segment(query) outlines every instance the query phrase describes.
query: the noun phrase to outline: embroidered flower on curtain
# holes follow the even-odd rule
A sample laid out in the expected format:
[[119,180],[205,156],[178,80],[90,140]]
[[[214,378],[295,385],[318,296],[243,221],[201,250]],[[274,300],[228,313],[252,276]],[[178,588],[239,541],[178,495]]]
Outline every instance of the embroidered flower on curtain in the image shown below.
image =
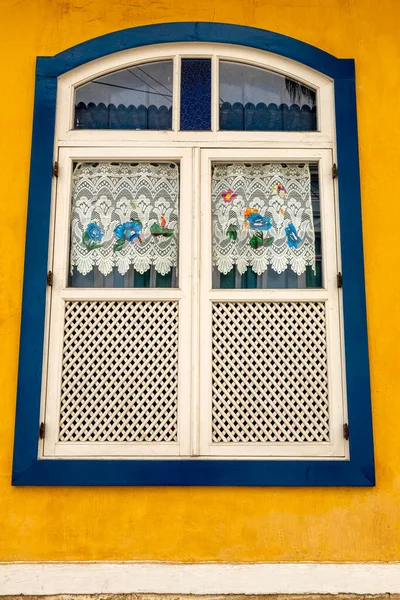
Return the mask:
[[123,276],[131,266],[142,274],[154,265],[156,271],[164,275],[177,265],[178,250],[179,182],[179,165],[175,163],[112,163],[108,162],[92,163],[79,162],[75,165],[72,186],[71,247],[71,274],[75,266],[81,274],[86,275],[96,266],[103,275],[109,275],[115,266]]
[[[315,255],[314,232],[311,198],[311,184],[309,166],[305,164],[254,163],[214,164],[212,180],[213,240],[213,264],[221,273],[226,274],[235,266],[242,275],[249,265],[260,276],[269,266],[279,274],[289,267],[298,275],[302,274],[309,264],[315,272]],[[225,199],[229,193],[229,202]]]

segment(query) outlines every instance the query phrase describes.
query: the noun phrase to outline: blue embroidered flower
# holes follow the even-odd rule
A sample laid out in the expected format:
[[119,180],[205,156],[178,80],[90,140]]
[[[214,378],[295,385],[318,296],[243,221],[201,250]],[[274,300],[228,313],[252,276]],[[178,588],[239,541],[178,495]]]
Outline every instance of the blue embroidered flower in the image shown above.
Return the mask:
[[254,229],[258,230],[265,231],[269,230],[272,226],[270,217],[265,217],[257,213],[253,213],[248,216],[247,220],[250,226],[250,229]]
[[142,225],[140,221],[136,221],[127,222],[119,225],[113,230],[117,238],[117,241],[114,247],[114,251],[120,251],[124,245],[126,241],[132,242],[136,239],[140,238],[140,233],[142,229]]
[[294,225],[289,223],[288,227],[285,228],[285,232],[287,237],[288,246],[291,248],[297,248],[302,239],[298,236],[297,231]]
[[86,234],[87,233],[90,239],[96,242],[100,242],[102,239],[104,234],[100,226],[95,223],[91,223],[87,226],[86,230]]
[[82,242],[89,251],[91,251],[102,246],[101,241],[104,235],[104,234],[100,226],[95,223],[89,223],[86,229],[82,235]]
[[127,222],[118,226],[114,229],[114,233],[116,234],[117,238],[121,240],[123,239],[132,242],[135,238],[139,237],[140,232],[142,228],[142,224],[138,221],[133,221],[131,222]]

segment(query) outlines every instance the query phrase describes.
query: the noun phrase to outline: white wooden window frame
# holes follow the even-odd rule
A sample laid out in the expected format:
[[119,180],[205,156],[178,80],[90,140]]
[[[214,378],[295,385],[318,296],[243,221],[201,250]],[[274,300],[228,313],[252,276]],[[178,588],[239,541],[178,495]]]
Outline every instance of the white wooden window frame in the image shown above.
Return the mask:
[[[54,458],[128,458],[139,455],[148,458],[174,457],[279,459],[311,457],[315,459],[333,458],[348,459],[348,444],[343,438],[342,428],[346,418],[346,400],[341,302],[336,286],[336,277],[340,264],[336,186],[332,179],[332,165],[336,158],[333,83],[331,79],[296,62],[267,52],[225,44],[182,43],[164,44],[120,52],[84,65],[59,77],[57,96],[56,127],[54,155],[59,164],[59,177],[53,188],[49,265],[54,274],[54,289],[48,291],[41,413],[46,425],[46,436],[39,446],[39,457]],[[331,442],[322,444],[248,444],[212,444],[210,437],[210,378],[205,378],[203,373],[210,374],[210,353],[204,349],[210,344],[210,309],[212,300],[322,300],[327,303],[327,328],[329,363],[329,387],[331,430]],[[63,313],[63,304],[66,299],[105,300],[179,300],[179,393],[179,407],[179,443],[62,443],[57,441],[60,395]],[[323,240],[323,261],[324,289],[318,290],[211,290],[210,211],[204,210],[211,205],[211,162],[225,160],[311,161],[319,163]],[[81,160],[150,160],[180,160],[181,172],[180,205],[180,269],[178,289],[83,289],[67,287],[69,229],[72,163]],[[105,74],[138,64],[173,59],[173,123],[171,131],[95,130],[73,130],[75,88]],[[218,73],[219,60],[228,60],[268,69],[290,77],[316,90],[318,132],[218,131],[219,114]],[[186,57],[209,57],[212,61],[212,129],[206,132],[179,131],[179,93],[181,60]]]
[[[332,177],[332,150],[240,149],[206,149],[201,152],[201,205],[195,209],[200,210],[201,226],[201,259],[199,303],[200,309],[200,350],[198,362],[201,374],[200,398],[199,402],[200,426],[199,454],[206,456],[233,457],[240,451],[241,456],[280,457],[310,456],[315,457],[344,457],[347,445],[343,437],[344,409],[344,386],[342,352],[339,298],[337,283],[338,268],[334,187]],[[295,442],[263,443],[212,443],[211,436],[211,366],[211,313],[212,303],[217,301],[228,302],[253,301],[274,302],[297,301],[324,302],[326,307],[326,324],[330,442],[306,443]],[[213,163],[242,161],[302,162],[317,162],[319,167],[320,205],[322,229],[322,261],[323,287],[319,289],[212,289],[212,252],[211,169]]]
[[[49,341],[45,412],[46,432],[43,448],[43,456],[123,456],[148,455],[155,457],[189,455],[189,447],[190,379],[191,347],[190,329],[187,325],[191,320],[191,291],[190,248],[191,242],[190,227],[181,227],[182,222],[190,225],[192,218],[192,202],[181,201],[192,194],[192,169],[191,150],[174,148],[142,149],[136,152],[127,148],[118,149],[96,148],[61,148],[59,156],[59,176],[54,230],[53,283],[50,309],[51,325],[49,332]],[[179,305],[178,346],[179,365],[178,372],[178,442],[158,443],[105,442],[83,443],[58,441],[64,317],[65,301],[108,300],[112,301],[141,300],[177,301]],[[146,161],[158,162],[175,161],[180,163],[179,236],[179,287],[167,289],[153,288],[101,288],[86,288],[68,287],[70,219],[71,213],[71,187],[73,162],[90,161],[95,160]]]

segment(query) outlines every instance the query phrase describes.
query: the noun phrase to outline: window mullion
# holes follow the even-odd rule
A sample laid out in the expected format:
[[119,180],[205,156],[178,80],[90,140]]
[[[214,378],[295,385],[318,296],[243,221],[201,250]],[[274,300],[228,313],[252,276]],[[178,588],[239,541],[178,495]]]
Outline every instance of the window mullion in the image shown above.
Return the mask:
[[198,456],[200,453],[200,353],[201,351],[200,342],[200,262],[201,224],[200,219],[201,197],[201,151],[198,147],[193,149],[193,205],[192,234],[192,319],[191,327],[192,335],[192,363],[191,368],[192,372],[191,393],[191,456]]

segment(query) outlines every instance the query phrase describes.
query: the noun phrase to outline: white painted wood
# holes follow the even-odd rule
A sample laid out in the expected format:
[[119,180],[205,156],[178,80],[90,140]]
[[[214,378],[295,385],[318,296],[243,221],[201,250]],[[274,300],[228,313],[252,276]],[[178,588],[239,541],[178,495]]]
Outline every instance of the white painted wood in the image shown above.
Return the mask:
[[[122,288],[62,288],[61,292],[64,300],[132,300],[132,289]],[[180,300],[182,296],[182,291],[178,288],[135,288],[134,297],[135,300]]]
[[180,213],[180,220],[178,232],[179,238],[179,244],[178,277],[181,296],[179,303],[179,340],[178,359],[179,369],[178,392],[178,431],[179,453],[183,455],[189,455],[191,440],[190,436],[191,398],[188,392],[191,388],[192,340],[192,283],[193,279],[191,257],[191,240],[192,234],[190,225],[193,217],[193,151],[189,149],[183,149],[180,161],[181,182],[179,199]]
[[[180,363],[178,381],[179,405],[178,432],[179,444],[155,444],[153,449],[149,450],[149,444],[130,444],[130,455],[163,455],[178,454],[188,455],[190,451],[190,395],[185,392],[190,388],[191,368],[191,306],[192,302],[191,287],[191,253],[186,251],[191,246],[192,198],[193,191],[192,176],[192,149],[165,148],[132,150],[128,148],[113,149],[112,153],[106,148],[61,148],[59,155],[59,173],[57,195],[53,211],[55,215],[52,234],[54,238],[53,273],[53,281],[51,305],[51,324],[46,354],[48,358],[48,371],[45,413],[46,433],[43,447],[39,448],[40,456],[69,456],[82,457],[90,455],[109,455],[105,449],[113,444],[59,442],[59,429],[61,378],[64,335],[64,312],[65,302],[75,300],[127,301],[152,300],[166,301],[174,300],[179,302],[179,347],[178,354]],[[67,288],[69,261],[69,242],[72,166],[74,161],[107,159],[120,160],[148,160],[150,157],[153,162],[160,160],[175,160],[180,162],[181,181],[180,186],[179,263],[179,289],[163,290],[150,288],[145,290],[112,288],[104,289],[91,289]],[[111,450],[110,455],[116,455],[121,452],[117,446],[115,450]],[[182,227],[182,223],[188,223],[189,227]]]
[[332,442],[338,454],[344,454],[348,459],[349,453],[349,445],[343,437],[343,425],[347,408],[347,399],[343,385],[344,375],[344,365],[342,361],[344,346],[343,333],[340,320],[340,310],[341,290],[337,288],[337,274],[340,270],[338,258],[337,231],[338,224],[336,215],[334,189],[335,183],[332,177],[332,166],[333,158],[328,150],[323,156],[319,165],[321,221],[322,231],[322,245],[324,284],[328,291],[328,298],[326,303],[328,379],[328,387],[330,418],[330,428]]
[[[230,139],[226,138],[210,139],[205,138],[195,132],[181,132],[187,134],[185,139],[182,138],[178,145],[179,147],[202,148],[241,148],[245,147],[254,148],[307,148],[314,149],[321,148],[325,149],[334,147],[334,142],[318,137],[317,139],[309,138],[304,138],[301,132],[295,133],[297,137],[294,139],[283,138],[280,136],[276,138],[272,136],[274,132],[266,139],[258,138],[256,136],[240,141],[234,138]],[[140,139],[131,139],[122,135],[129,132],[121,131],[121,138],[117,140],[107,139],[107,130],[104,130],[105,136],[102,145],[110,149],[115,148],[130,147],[134,144],[135,148],[158,148],[175,147],[175,142],[167,139],[163,141],[163,136],[156,140],[148,139],[144,136]],[[99,141],[92,139],[84,139],[80,140],[78,138],[71,140],[59,140],[59,147],[99,147]],[[220,132],[223,133],[232,133],[230,132]]]
[[230,594],[337,594],[341,593],[372,594],[400,593],[400,562],[385,563],[381,562],[345,563],[314,562],[294,563],[202,563],[134,562],[43,562],[21,563],[0,563],[0,591],[4,595],[107,594],[140,593],[217,595]]
[[47,458],[73,458],[78,459],[82,457],[86,457],[104,459],[104,457],[111,458],[121,458],[132,459],[132,456],[144,456],[148,458],[160,459],[160,457],[173,458],[178,458],[181,456],[189,456],[189,452],[184,452],[185,440],[180,439],[180,443],[166,442],[148,442],[135,443],[129,442],[110,442],[82,443],[76,442],[72,443],[68,442],[57,442],[54,446],[54,452],[53,456]]
[[[96,451],[99,443],[140,442],[152,442],[157,449],[164,443],[174,443],[177,452],[178,380],[179,302],[135,302],[66,302],[64,333],[59,442],[68,442],[73,449],[73,443],[82,442],[79,448],[95,443]],[[136,450],[147,451],[149,444],[133,444]],[[131,396],[133,380],[137,391],[135,401]],[[139,336],[135,333],[135,325],[142,330]],[[125,396],[133,401],[125,402]]]
[[219,106],[220,102],[219,83],[219,62],[220,58],[215,52],[211,58],[212,62],[211,81],[211,91],[212,109],[211,113],[212,121],[211,128],[212,132],[219,132]]
[[[348,444],[343,437],[343,421],[346,402],[343,387],[341,335],[339,316],[339,292],[337,288],[337,271],[336,222],[332,168],[332,155],[330,150],[304,149],[216,149],[202,149],[201,206],[201,271],[200,312],[201,384],[200,397],[201,417],[200,446],[202,455],[207,456],[305,456],[333,456],[348,458]],[[216,443],[212,441],[212,359],[210,350],[212,346],[212,322],[211,311],[213,303],[218,301],[227,302],[249,301],[326,302],[326,320],[330,443],[323,442],[291,444],[287,442],[271,443]],[[212,222],[211,199],[211,167],[214,162],[239,161],[249,162],[256,160],[318,162],[321,197],[322,243],[324,290],[303,289],[253,290],[212,290]]]
[[200,207],[201,199],[200,190],[201,164],[200,162],[201,156],[199,148],[193,148],[193,171],[194,193],[193,195],[192,250],[192,321],[191,325],[192,335],[192,363],[191,367],[192,373],[191,400],[191,456],[195,457],[200,454],[200,440],[199,436],[200,428],[200,381],[201,373],[199,341],[200,337],[200,308],[199,303],[200,295],[200,268],[201,252],[200,220]]
[[[181,62],[179,55],[176,55],[173,60],[173,78],[172,87],[173,91],[172,114],[172,127],[173,131],[177,131],[179,129],[180,109],[180,84]],[[159,139],[157,135],[155,139]]]
[[[56,140],[78,141],[81,146],[87,140],[94,140],[101,144],[117,140],[150,142],[159,141],[180,143],[188,141],[195,142],[206,142],[215,141],[219,143],[247,140],[251,143],[255,141],[286,141],[299,146],[308,141],[312,143],[331,143],[334,138],[333,120],[334,106],[333,83],[331,79],[295,61],[264,51],[227,44],[184,43],[161,44],[119,52],[81,66],[59,77],[58,82],[56,124]],[[72,130],[73,120],[74,88],[110,72],[142,63],[169,59],[174,59],[174,83],[173,130],[161,132],[155,131],[82,130],[76,131]],[[299,81],[317,90],[317,110],[318,132],[218,132],[219,108],[218,79],[218,60],[231,60],[271,70]],[[210,57],[213,62],[212,119],[212,130],[208,132],[179,132],[179,94],[180,62],[183,57]]]
[[[335,227],[336,212],[331,175],[332,158],[335,154],[334,91],[332,79],[294,61],[263,51],[226,44],[181,43],[156,45],[120,52],[89,63],[62,75],[58,80],[55,146],[54,155],[59,161],[59,177],[53,189],[49,266],[54,272],[54,288],[48,290],[46,331],[49,337],[45,349],[41,416],[46,420],[46,439],[39,446],[39,457],[127,457],[141,453],[150,458],[164,455],[169,457],[192,456],[194,461],[200,453],[210,459],[245,456],[249,459],[312,456],[317,460],[324,456],[347,458],[348,446],[342,438],[342,423],[346,415],[343,348],[340,295],[335,288],[338,263]],[[209,438],[211,383],[211,305],[217,301],[323,301],[327,305],[329,376],[330,416],[333,425],[331,444],[294,444],[244,447],[238,444],[227,444],[217,450]],[[140,300],[179,301],[179,394],[182,399],[179,411],[179,443],[150,445],[129,443],[101,444],[59,443],[58,438],[64,302],[76,300],[127,301]],[[290,160],[319,161],[323,231],[323,250],[325,290],[211,290],[210,219],[210,166],[212,160],[233,160]],[[70,205],[72,161],[91,160],[181,160],[179,289],[89,289],[67,288]],[[95,78],[129,66],[168,59],[173,60],[173,131],[73,130],[75,88]],[[219,131],[219,60],[229,60],[268,69],[293,78],[317,90],[318,132],[251,132]],[[180,132],[180,76],[181,60],[186,57],[209,57],[212,61],[212,130],[208,132]]]

